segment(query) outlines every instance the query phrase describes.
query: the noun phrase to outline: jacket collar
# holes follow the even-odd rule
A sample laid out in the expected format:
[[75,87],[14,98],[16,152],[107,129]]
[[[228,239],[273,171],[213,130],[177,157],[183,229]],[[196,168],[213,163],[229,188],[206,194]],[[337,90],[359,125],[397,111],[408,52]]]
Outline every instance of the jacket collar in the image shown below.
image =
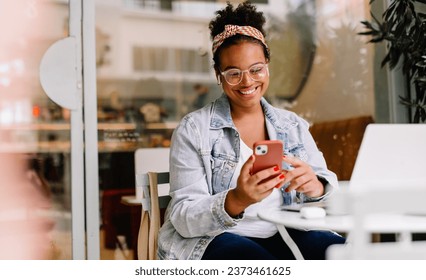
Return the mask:
[[226,127],[230,127],[235,128],[231,115],[229,101],[227,96],[223,93],[213,104],[212,108],[211,109],[211,115],[210,128],[215,129],[220,129]]
[[[219,129],[227,127],[236,129],[231,116],[229,101],[227,95],[223,93],[213,104],[211,111],[210,129]],[[289,112],[285,110],[281,110],[286,114],[278,114],[278,109],[269,104],[263,96],[260,101],[266,118],[275,128],[277,132],[281,132],[285,133],[290,129],[298,125],[296,122],[288,118]]]

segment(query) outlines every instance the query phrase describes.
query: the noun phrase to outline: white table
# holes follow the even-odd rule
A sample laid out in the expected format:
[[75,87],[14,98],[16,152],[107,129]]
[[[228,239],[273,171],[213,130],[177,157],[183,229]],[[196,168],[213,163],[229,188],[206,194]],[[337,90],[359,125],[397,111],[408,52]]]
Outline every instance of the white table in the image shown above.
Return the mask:
[[[353,223],[353,218],[349,215],[327,215],[323,218],[309,219],[302,218],[300,212],[288,211],[282,210],[278,208],[266,208],[259,211],[258,215],[261,219],[275,223],[282,237],[288,245],[297,259],[304,259],[298,248],[287,232],[286,227],[296,229],[319,230],[329,230],[341,233],[347,233],[352,229]],[[366,222],[366,227],[369,232],[374,233],[401,233],[401,238],[411,238],[411,233],[426,233],[426,215],[383,214],[375,214],[368,218]]]

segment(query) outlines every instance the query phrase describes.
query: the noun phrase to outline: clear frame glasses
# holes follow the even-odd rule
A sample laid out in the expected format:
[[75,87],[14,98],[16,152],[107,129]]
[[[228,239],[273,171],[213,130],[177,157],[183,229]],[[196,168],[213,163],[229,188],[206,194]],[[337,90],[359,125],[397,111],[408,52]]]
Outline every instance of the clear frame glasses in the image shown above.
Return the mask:
[[247,72],[249,77],[254,81],[260,81],[264,79],[269,73],[268,72],[268,65],[264,63],[257,63],[259,64],[252,65],[249,69],[243,70],[242,70],[235,68],[229,69],[220,73],[225,79],[226,82],[230,85],[235,85],[239,84],[242,80],[244,72]]

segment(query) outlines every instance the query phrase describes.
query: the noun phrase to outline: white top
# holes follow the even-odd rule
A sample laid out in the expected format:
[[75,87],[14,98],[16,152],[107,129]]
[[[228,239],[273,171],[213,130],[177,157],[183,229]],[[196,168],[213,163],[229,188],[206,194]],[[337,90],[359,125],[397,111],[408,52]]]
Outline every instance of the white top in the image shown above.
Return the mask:
[[[238,225],[226,231],[243,236],[262,238],[267,238],[272,236],[277,233],[277,228],[275,224],[261,219],[256,215],[260,209],[271,208],[278,208],[282,203],[282,197],[279,189],[274,189],[270,195],[260,202],[251,205],[245,209],[244,217],[238,224]],[[233,186],[237,186],[237,180],[240,174],[241,167],[248,159],[252,155],[253,151],[240,139],[240,158],[238,165],[231,181]]]

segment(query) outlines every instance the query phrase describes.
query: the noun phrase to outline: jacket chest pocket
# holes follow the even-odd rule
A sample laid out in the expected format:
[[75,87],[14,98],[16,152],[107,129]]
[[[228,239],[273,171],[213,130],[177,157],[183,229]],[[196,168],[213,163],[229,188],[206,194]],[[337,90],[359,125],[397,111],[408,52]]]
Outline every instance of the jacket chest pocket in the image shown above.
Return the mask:
[[308,155],[306,150],[303,144],[292,144],[291,146],[289,145],[284,153],[287,154],[287,155],[296,157],[302,160],[303,161],[307,161],[308,159]]
[[212,159],[212,178],[213,194],[215,194],[229,189],[231,180],[235,170],[237,164],[236,161],[231,160],[226,158],[212,156],[211,161]]

